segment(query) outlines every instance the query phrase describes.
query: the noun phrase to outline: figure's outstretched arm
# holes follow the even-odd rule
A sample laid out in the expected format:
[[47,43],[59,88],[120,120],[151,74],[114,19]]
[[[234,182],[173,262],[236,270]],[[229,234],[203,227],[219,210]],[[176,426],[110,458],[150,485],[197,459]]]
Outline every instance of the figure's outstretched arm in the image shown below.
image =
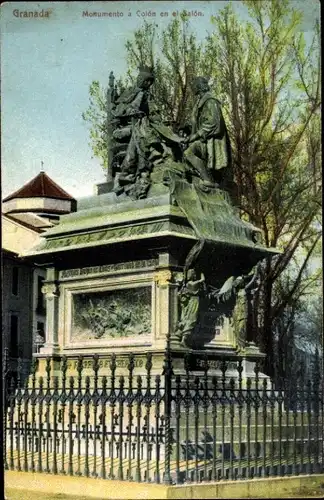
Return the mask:
[[218,293],[219,300],[220,299],[226,300],[230,297],[234,290],[235,279],[232,275],[230,278],[228,278],[220,289]]
[[217,288],[214,287],[210,285],[209,286],[205,288],[207,288],[207,292],[208,298],[212,300],[212,299],[216,299],[218,298],[219,290],[221,289]]

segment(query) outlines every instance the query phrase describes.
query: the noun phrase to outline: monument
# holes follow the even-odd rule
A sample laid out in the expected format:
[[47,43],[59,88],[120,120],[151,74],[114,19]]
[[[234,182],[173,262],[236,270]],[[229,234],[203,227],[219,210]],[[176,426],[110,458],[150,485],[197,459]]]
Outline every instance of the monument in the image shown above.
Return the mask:
[[248,363],[263,355],[255,345],[257,318],[253,314],[253,298],[258,286],[258,266],[263,259],[277,252],[262,245],[261,231],[239,217],[235,204],[236,194],[231,161],[231,147],[220,103],[211,92],[206,77],[196,77],[192,83],[196,102],[192,111],[191,129],[181,135],[175,134],[168,125],[164,124],[150,95],[150,88],[154,83],[154,69],[145,66],[140,68],[136,85],[118,96],[112,72],[109,79],[107,121],[109,162],[106,182],[97,186],[97,195],[78,200],[77,211],[61,217],[60,223],[46,232],[42,243],[24,256],[47,268],[47,278],[43,289],[47,304],[46,343],[38,354],[40,373],[48,355],[53,361],[53,373],[59,375],[61,356],[67,356],[69,370],[73,373],[79,355],[86,357],[96,353],[103,357],[116,353],[118,368],[123,369],[126,352],[135,353],[135,368],[141,371],[143,353],[151,352],[153,356],[153,369],[160,370],[166,348],[170,351],[178,371],[183,370],[183,353],[192,353],[193,370],[199,370],[200,356],[213,358],[213,354],[221,352]]
[[257,301],[263,260],[278,252],[263,245],[260,230],[239,217],[232,168],[231,147],[220,103],[211,92],[206,77],[196,77],[193,81],[194,103],[191,125],[177,134],[162,119],[150,94],[154,79],[153,68],[141,67],[136,85],[118,96],[111,73],[108,93],[107,122],[109,163],[106,182],[99,184],[95,196],[78,200],[77,211],[61,217],[60,222],[45,233],[41,244],[24,256],[48,270],[43,289],[47,308],[46,343],[35,356],[27,386],[11,383],[7,424],[7,466],[11,469],[51,472],[141,482],[182,483],[281,475],[283,467],[290,474],[319,470],[320,440],[319,387],[305,386],[299,381],[286,395],[260,371],[263,355],[257,346],[255,333],[259,331]]

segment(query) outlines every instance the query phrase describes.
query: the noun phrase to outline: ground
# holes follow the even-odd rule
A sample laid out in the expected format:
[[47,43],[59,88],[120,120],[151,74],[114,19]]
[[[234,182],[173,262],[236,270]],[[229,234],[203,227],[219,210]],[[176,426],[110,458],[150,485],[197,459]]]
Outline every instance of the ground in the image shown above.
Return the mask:
[[[64,493],[50,494],[46,494],[25,490],[18,489],[6,488],[6,500],[73,500],[89,500],[89,497],[85,497],[66,495]],[[291,498],[323,498],[323,489],[318,487],[318,491],[314,489],[308,488],[300,488],[288,496]],[[93,498],[90,500],[107,500],[102,497],[100,498]],[[261,497],[249,497],[252,498],[263,498]],[[284,496],[280,497],[284,499]]]
[[[25,490],[17,489],[6,488],[6,499],[9,500],[68,500],[89,500],[89,497],[84,497],[65,495],[64,493],[52,494],[47,494]],[[104,498],[100,498],[94,499],[94,498],[90,500],[105,500]]]

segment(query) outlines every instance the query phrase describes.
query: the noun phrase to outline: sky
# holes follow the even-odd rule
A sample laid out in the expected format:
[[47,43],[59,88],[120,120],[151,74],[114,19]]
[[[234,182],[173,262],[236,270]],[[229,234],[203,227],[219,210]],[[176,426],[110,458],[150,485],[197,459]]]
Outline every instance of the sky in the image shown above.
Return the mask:
[[[226,5],[228,1],[170,1],[44,2],[8,2],[1,5],[0,19],[1,37],[1,132],[2,198],[10,194],[37,175],[42,169],[64,189],[76,198],[92,195],[95,184],[105,181],[105,175],[98,159],[94,157],[89,143],[89,124],[82,119],[82,114],[89,106],[89,86],[93,80],[98,80],[103,85],[107,84],[111,69],[117,78],[126,73],[126,56],[125,43],[142,24],[144,20],[156,22],[161,29],[178,13],[184,9],[193,13],[190,19],[190,27],[201,40],[213,29],[210,18]],[[293,2],[306,13],[302,29],[310,34],[315,17],[319,15],[319,2],[315,0]],[[233,2],[242,19],[246,17],[245,8],[239,0]],[[88,14],[100,12],[112,13],[111,17],[96,17]],[[24,17],[24,11],[38,13],[38,17]]]

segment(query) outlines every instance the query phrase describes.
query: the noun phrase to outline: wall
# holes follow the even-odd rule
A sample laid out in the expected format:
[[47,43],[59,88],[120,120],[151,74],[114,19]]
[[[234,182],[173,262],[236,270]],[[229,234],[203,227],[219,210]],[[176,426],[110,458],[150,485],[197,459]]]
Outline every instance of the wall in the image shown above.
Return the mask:
[[[2,215],[3,281],[3,347],[9,347],[10,343],[10,320],[11,314],[15,314],[18,318],[19,344],[19,354],[26,362],[30,360],[34,347],[33,342],[37,329],[37,322],[41,322],[45,324],[45,311],[37,311],[38,293],[37,281],[39,276],[45,277],[45,270],[33,266],[23,261],[18,255],[39,244],[41,233],[25,226]],[[12,275],[14,266],[18,268],[19,278],[19,289],[17,297],[12,294]]]
[[40,233],[26,227],[21,224],[10,219],[3,215],[2,216],[2,247],[5,249],[19,254],[30,249],[36,245],[40,242]]
[[[32,349],[33,315],[32,307],[33,297],[33,275],[34,271],[32,266],[24,263],[16,256],[4,251],[2,263],[3,268],[2,272],[3,284],[3,347],[10,347],[10,319],[12,314],[18,317],[18,355],[25,360],[31,359]],[[12,284],[13,268],[18,268],[18,286],[17,295],[12,294]]]

